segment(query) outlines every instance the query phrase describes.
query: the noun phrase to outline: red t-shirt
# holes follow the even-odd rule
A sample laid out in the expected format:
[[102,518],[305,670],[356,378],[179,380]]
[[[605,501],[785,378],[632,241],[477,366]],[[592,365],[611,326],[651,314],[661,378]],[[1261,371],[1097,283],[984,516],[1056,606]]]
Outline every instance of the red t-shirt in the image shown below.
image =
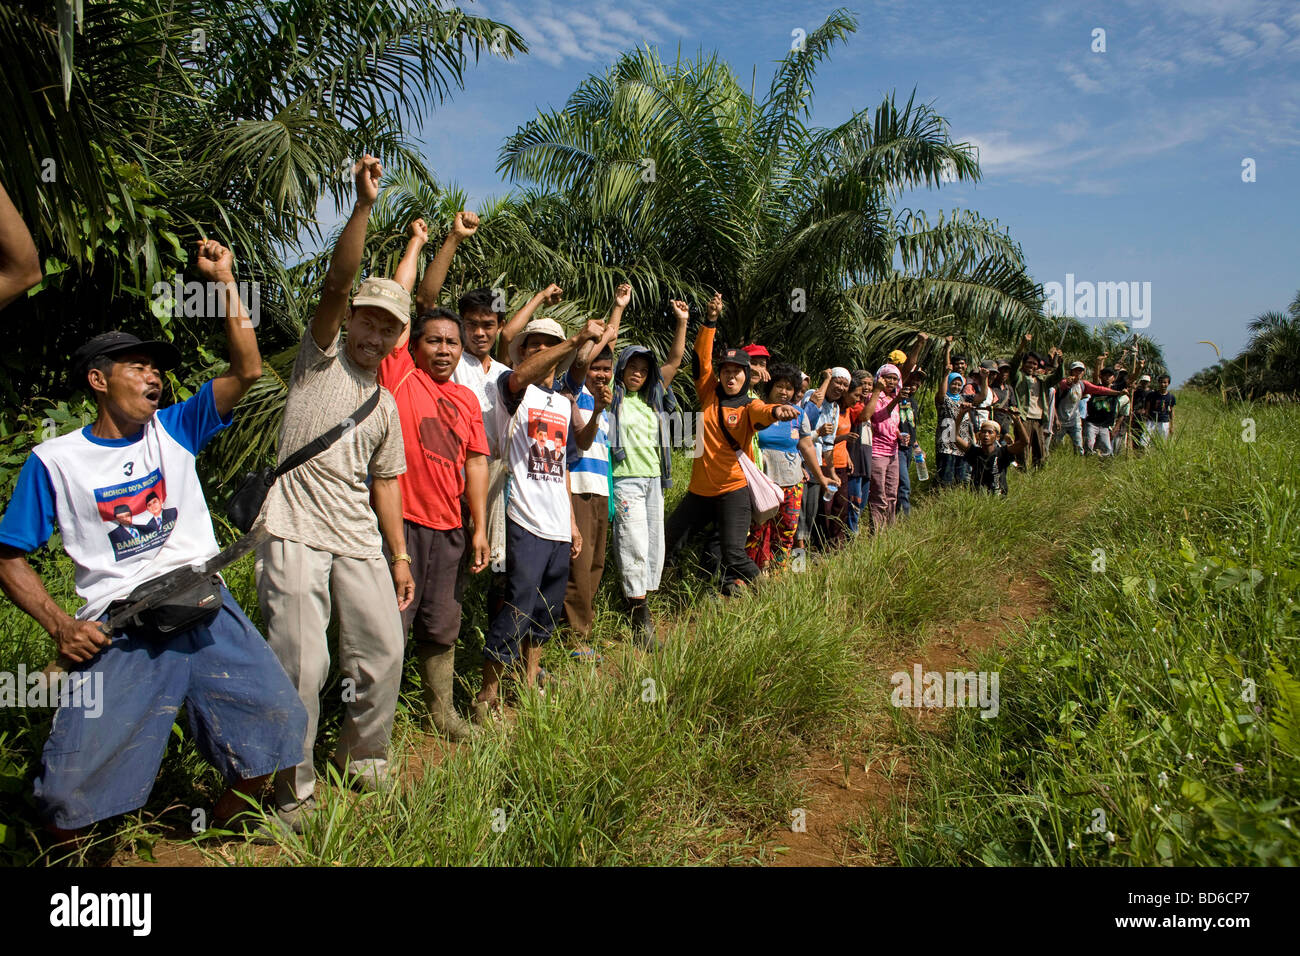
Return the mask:
[[462,527],[460,499],[464,492],[464,469],[467,453],[488,454],[479,400],[470,389],[450,381],[442,385],[417,368],[411,355],[404,346],[392,352],[380,365],[378,380],[394,397],[400,415],[407,469],[399,478],[404,518],[439,531]]

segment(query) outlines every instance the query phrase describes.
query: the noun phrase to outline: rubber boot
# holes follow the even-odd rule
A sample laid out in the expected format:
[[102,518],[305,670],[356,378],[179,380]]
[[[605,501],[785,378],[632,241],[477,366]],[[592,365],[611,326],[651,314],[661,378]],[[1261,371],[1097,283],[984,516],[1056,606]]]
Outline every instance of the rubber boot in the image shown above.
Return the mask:
[[455,646],[423,643],[417,646],[417,655],[423,682],[423,695],[434,726],[438,732],[453,742],[458,742],[470,738],[475,729],[457,714],[453,705],[453,693]]
[[657,633],[648,608],[648,602],[643,600],[634,603],[631,614],[633,627],[634,639],[638,645],[647,650],[652,651],[656,650],[658,646]]

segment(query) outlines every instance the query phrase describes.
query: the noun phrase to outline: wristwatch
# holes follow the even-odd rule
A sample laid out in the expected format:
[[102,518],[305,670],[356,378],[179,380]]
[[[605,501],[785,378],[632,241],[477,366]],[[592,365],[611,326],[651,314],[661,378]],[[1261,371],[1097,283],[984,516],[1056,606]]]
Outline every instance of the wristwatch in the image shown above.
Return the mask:
[[392,556],[389,560],[390,565],[393,565],[400,561],[404,561],[411,565],[412,560],[411,556],[404,552]]

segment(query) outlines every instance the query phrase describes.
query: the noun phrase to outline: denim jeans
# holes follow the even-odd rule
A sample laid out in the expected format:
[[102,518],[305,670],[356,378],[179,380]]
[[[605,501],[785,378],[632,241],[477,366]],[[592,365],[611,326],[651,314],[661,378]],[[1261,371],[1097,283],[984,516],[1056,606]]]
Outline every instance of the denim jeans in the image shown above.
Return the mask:
[[859,520],[863,502],[863,478],[859,476],[848,478],[848,527],[850,534],[856,534],[858,530]]
[[658,589],[665,559],[663,497],[660,477],[615,477],[614,490],[616,513],[613,531],[615,549],[622,575],[623,590],[627,597],[641,598]]
[[956,484],[964,484],[969,478],[969,466],[963,455],[936,453],[936,470],[939,486],[944,487]]
[[1101,457],[1107,457],[1113,454],[1110,426],[1098,425],[1089,422],[1085,424],[1086,450],[1089,454],[1094,452]]
[[1076,414],[1072,419],[1062,422],[1060,426],[1061,433],[1069,436],[1073,444],[1075,451],[1080,455],[1084,454],[1083,422]]
[[190,735],[200,753],[231,783],[291,767],[302,759],[308,715],[294,686],[273,653],[226,588],[222,586],[222,608],[214,620],[177,634],[161,644],[126,628],[89,662],[72,665],[67,677],[69,689],[55,716],[43,751],[41,772],[34,781],[35,803],[44,818],[59,828],[76,829],[144,806],[153,788],[181,705],[185,704]]

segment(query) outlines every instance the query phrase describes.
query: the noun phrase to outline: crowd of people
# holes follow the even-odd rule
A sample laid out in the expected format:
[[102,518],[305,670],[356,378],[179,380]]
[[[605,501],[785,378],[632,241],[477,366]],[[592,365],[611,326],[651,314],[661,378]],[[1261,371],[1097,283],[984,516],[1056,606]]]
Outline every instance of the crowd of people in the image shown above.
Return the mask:
[[[833,549],[860,533],[881,533],[911,510],[912,474],[929,481],[915,404],[927,334],[871,371],[831,367],[811,377],[757,343],[718,349],[719,293],[704,306],[690,357],[697,412],[682,412],[672,386],[686,355],[691,306],[671,301],[674,335],[667,356],[642,343],[615,348],[632,288],[618,286],[606,317],[571,332],[539,312],[563,300],[558,285],[540,291],[511,316],[494,290],[471,289],[448,308],[440,294],[457,249],[479,229],[476,215],[462,211],[421,277],[428,228],[417,219],[392,278],[368,277],[353,291],[383,170],[368,156],[354,169],[358,198],[334,250],[317,308],[302,337],[289,383],[277,459],[295,463],[272,483],[252,533],[260,535],[255,570],[265,641],[224,586],[206,617],[178,632],[132,627],[110,634],[101,622],[139,586],[212,557],[219,551],[194,461],[262,372],[257,338],[237,293],[230,251],[213,240],[199,241],[197,271],[223,288],[231,367],[184,402],[161,408],[163,374],[181,360],[174,347],[113,331],[93,338],[74,356],[72,373],[89,387],[99,408],[94,424],[38,445],[24,465],[0,527],[0,586],[52,635],[69,670],[106,676],[102,719],[62,706],[55,718],[35,786],[37,805],[60,838],[145,803],[182,702],[199,748],[232,785],[213,811],[219,826],[237,817],[274,774],[272,829],[297,830],[316,804],[318,720],[331,662],[326,630],[336,617],[345,709],[333,760],[348,783],[366,790],[389,786],[389,746],[409,640],[433,727],[451,741],[467,741],[502,715],[503,681],[514,673],[521,693],[544,688],[543,647],[565,626],[576,657],[600,660],[590,641],[597,595],[611,550],[632,640],[648,651],[660,642],[648,599],[692,540],[725,596],[801,567],[811,549]],[[1065,368],[1059,348],[1039,357],[1027,337],[1010,360],[973,363],[944,349],[944,379],[936,389],[935,483],[1006,494],[1009,471],[1041,465],[1055,439],[1098,457],[1172,433],[1174,400],[1165,375],[1154,389],[1141,364]],[[480,688],[467,722],[452,702],[466,576],[490,575]],[[27,560],[57,529],[73,562],[82,608],[72,617],[52,600]],[[670,514],[664,511],[683,414],[695,416],[689,486]]]

